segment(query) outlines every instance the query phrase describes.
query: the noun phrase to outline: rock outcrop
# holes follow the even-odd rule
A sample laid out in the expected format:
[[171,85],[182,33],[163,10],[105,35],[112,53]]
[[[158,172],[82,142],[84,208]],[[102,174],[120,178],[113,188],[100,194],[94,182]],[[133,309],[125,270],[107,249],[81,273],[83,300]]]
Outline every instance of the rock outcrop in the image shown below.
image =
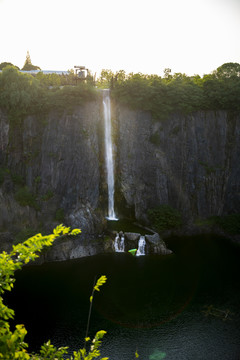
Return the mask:
[[154,233],[153,235],[145,235],[146,244],[147,246],[147,250],[148,254],[156,254],[167,255],[172,253],[172,251],[171,250],[167,248],[165,243],[161,238],[158,233]]
[[[158,233],[153,233],[155,234],[149,235],[150,234],[141,237],[144,237],[146,242],[145,249],[145,254],[147,255],[152,254],[165,255],[172,254],[172,251],[168,249],[164,241],[160,236]],[[139,242],[141,235],[140,233],[124,232],[126,233],[120,232],[119,233],[119,238],[124,237],[124,252],[128,253],[127,252],[132,249],[138,249],[139,247]],[[113,232],[112,235],[112,249],[114,249],[114,242],[116,239],[117,232]]]

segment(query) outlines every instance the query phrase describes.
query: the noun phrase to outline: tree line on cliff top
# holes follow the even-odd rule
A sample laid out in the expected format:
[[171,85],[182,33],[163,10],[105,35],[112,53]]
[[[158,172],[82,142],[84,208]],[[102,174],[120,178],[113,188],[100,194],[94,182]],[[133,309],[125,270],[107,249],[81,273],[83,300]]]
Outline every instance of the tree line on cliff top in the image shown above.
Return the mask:
[[[73,107],[94,99],[96,98],[96,89],[89,83],[82,83],[77,86],[70,86],[67,84],[71,83],[71,73],[68,77],[52,74],[44,75],[41,71],[35,76],[19,72],[14,66],[6,66],[0,74],[0,107],[2,110],[6,110],[10,117],[16,121],[21,119],[25,116],[34,114],[43,115],[51,111],[51,110],[70,111]],[[53,85],[49,85],[49,83],[53,83]]]
[[160,120],[166,118],[173,113],[181,113],[186,114],[200,110],[217,110],[240,111],[240,63],[226,63],[221,66],[211,73],[202,77],[198,75],[190,76],[180,73],[171,74],[171,69],[165,69],[163,78],[157,75],[147,75],[139,73],[126,74],[123,70],[114,73],[110,70],[102,70],[101,75],[95,83],[91,77],[85,82],[77,83],[73,73],[65,75],[50,74],[46,75],[41,72],[34,76],[19,72],[15,66],[5,66],[0,74],[0,108],[5,109],[11,113],[26,114],[46,112],[52,109],[67,110],[88,101],[96,99],[98,95],[97,88],[110,88],[113,99],[133,109],[150,111],[153,117]]
[[217,110],[240,111],[240,64],[236,63],[226,63],[211,74],[205,75],[201,77],[197,75],[189,77],[185,74],[179,73],[171,74],[171,69],[165,69],[165,73],[163,78],[156,75],[133,74],[127,75],[123,72],[117,73],[111,80],[112,93],[115,98],[131,108],[150,111],[155,119],[163,119],[172,113],[180,113],[187,114],[199,110]]

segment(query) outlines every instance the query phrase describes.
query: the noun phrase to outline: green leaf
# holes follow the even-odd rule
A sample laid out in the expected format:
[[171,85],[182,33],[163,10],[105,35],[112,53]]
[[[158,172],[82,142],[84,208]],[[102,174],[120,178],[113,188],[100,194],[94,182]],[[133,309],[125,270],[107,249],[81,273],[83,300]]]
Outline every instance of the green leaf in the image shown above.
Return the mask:
[[106,284],[107,279],[108,278],[104,275],[100,277],[97,281],[96,285],[94,286],[94,290],[100,291],[99,287],[103,285],[105,282]]

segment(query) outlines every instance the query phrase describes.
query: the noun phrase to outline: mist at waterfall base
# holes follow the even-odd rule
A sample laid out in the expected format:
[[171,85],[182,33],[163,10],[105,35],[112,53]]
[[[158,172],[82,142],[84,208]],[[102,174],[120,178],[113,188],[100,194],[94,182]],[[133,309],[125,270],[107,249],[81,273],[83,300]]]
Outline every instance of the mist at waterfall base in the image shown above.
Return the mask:
[[[95,276],[106,275],[108,279],[106,284],[95,295],[93,302],[93,310],[90,323],[90,336],[103,329],[107,331],[101,350],[101,356],[108,356],[112,360],[133,360],[136,348],[142,360],[176,359],[180,360],[187,359],[224,360],[240,358],[240,315],[239,311],[240,297],[239,273],[240,267],[240,249],[220,238],[208,236],[198,237],[169,239],[167,246],[175,252],[167,256],[144,256],[134,257],[126,253],[105,254],[66,262],[46,263],[40,266],[28,266],[18,272],[14,290],[8,296],[7,301],[16,311],[16,323],[23,323],[29,332],[26,339],[30,344],[30,350],[37,350],[43,342],[50,339],[55,346],[70,346],[70,352],[83,346],[87,321],[90,294]],[[231,310],[230,318],[225,321],[220,317],[206,316],[203,311],[207,305],[213,305],[216,309]]]

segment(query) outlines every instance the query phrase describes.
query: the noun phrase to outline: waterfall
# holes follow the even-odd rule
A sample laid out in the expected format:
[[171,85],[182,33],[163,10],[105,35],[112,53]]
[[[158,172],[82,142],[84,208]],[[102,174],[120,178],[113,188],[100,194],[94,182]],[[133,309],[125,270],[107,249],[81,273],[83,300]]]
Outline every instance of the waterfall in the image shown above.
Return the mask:
[[125,248],[125,242],[124,235],[121,235],[121,239],[120,240],[120,236],[118,233],[115,238],[114,245],[116,253],[117,252],[124,252]]
[[145,244],[146,246],[145,236],[140,236],[140,238],[138,244],[138,249],[136,255],[136,256],[140,256],[145,255]]
[[107,215],[108,220],[117,220],[114,209],[114,175],[113,152],[112,148],[111,125],[111,112],[110,95],[110,91],[109,89],[105,89],[104,91],[103,89],[103,102],[104,112],[105,134],[105,157],[107,173],[108,196],[108,217]]

